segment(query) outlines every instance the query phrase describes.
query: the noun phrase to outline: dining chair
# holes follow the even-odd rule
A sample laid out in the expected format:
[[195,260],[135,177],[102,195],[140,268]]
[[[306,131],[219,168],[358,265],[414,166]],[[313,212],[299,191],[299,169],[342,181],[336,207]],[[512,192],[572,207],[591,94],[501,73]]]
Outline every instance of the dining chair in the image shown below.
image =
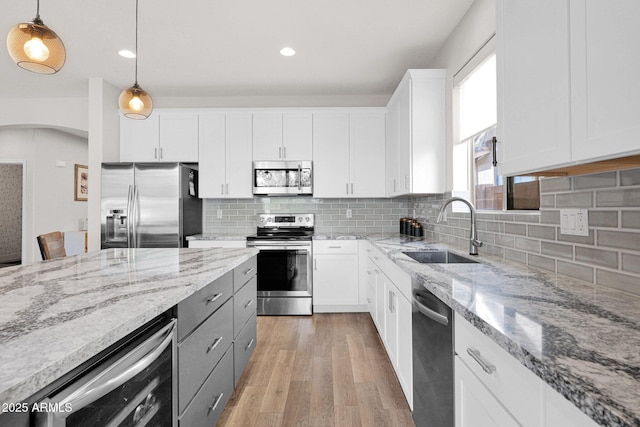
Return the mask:
[[37,236],[38,243],[43,260],[65,257],[66,253],[64,245],[64,238],[63,233],[59,231],[48,233]]

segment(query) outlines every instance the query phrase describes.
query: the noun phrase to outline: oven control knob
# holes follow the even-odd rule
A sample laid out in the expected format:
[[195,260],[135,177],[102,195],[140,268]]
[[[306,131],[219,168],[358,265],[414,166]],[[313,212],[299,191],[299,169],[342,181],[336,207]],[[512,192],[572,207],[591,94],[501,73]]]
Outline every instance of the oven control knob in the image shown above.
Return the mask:
[[298,217],[298,222],[302,222],[302,220],[303,222],[302,217]]
[[306,217],[306,222],[310,222],[310,217]]
[[270,218],[269,216],[267,219],[267,222],[271,222],[272,220],[271,216]]

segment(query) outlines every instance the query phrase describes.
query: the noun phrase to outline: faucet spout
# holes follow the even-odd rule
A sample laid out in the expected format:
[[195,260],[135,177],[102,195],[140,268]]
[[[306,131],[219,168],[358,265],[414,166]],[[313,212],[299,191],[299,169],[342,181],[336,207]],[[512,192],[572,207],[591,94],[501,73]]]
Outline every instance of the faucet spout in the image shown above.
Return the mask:
[[443,202],[439,210],[437,218],[435,223],[439,223],[443,220],[446,208],[450,204],[456,201],[462,202],[467,205],[470,211],[470,222],[471,220],[470,239],[469,254],[477,256],[478,254],[477,248],[483,246],[483,242],[478,240],[476,224],[476,212],[474,206],[470,202],[465,199],[458,197],[451,197]]

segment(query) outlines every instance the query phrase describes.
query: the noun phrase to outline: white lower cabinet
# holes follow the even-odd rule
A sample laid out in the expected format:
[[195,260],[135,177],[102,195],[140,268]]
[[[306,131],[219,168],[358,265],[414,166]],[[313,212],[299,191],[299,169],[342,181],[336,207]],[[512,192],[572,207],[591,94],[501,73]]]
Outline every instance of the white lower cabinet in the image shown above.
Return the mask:
[[410,407],[413,408],[413,373],[412,350],[412,306],[407,294],[410,290],[411,280],[409,276],[384,255],[369,244],[363,246],[368,256],[366,267],[367,286],[371,293],[370,311],[402,389]]
[[359,305],[359,271],[358,244],[356,240],[347,241],[341,240],[313,241],[313,298],[314,312],[330,312],[365,311],[366,307]]
[[471,371],[459,356],[455,356],[455,420],[456,427],[503,427],[512,426],[516,427],[520,425],[509,413],[505,408]]
[[553,389],[492,340],[477,329],[456,312],[455,317],[455,394],[456,427],[479,426],[516,426],[559,427],[596,427],[596,423],[574,405]]

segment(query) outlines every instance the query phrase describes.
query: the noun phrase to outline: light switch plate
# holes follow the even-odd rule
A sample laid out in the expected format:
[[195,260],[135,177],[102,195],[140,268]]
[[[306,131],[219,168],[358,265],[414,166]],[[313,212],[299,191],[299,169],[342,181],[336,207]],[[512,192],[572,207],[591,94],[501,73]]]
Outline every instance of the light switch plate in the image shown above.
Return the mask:
[[350,209],[346,209],[346,218],[350,219],[351,217],[352,219],[352,210]]
[[217,212],[217,219],[221,219],[223,216],[223,211],[220,209],[218,209]]
[[566,235],[589,236],[588,210],[587,209],[560,209],[560,233]]

